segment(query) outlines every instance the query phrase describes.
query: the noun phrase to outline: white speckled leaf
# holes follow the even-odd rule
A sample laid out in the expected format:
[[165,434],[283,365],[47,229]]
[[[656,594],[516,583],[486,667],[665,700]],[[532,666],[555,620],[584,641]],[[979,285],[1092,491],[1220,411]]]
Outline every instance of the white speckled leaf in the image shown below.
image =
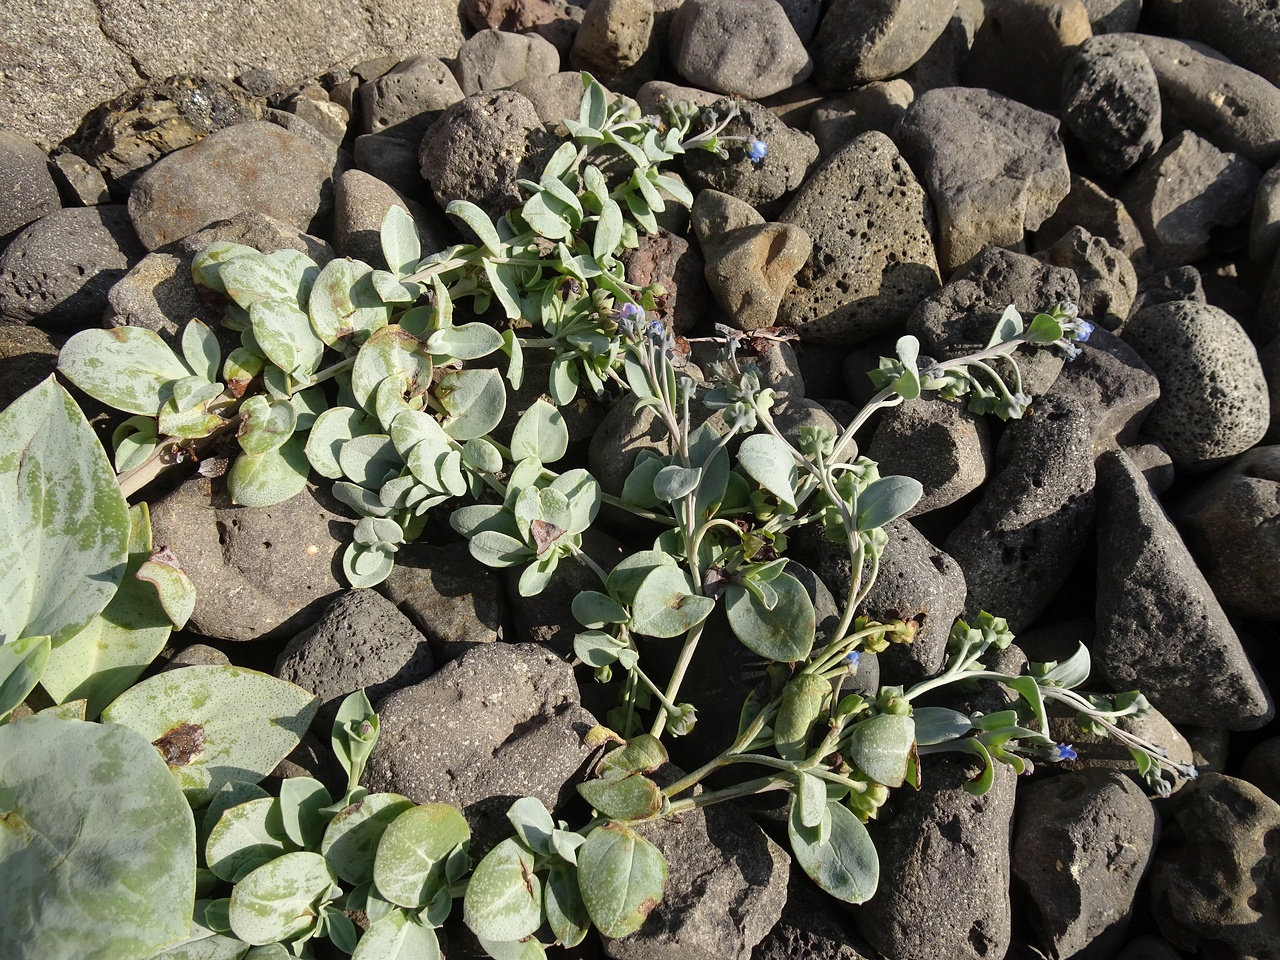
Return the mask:
[[294,939],[314,926],[318,918],[319,906],[337,886],[323,856],[312,852],[300,851],[286,854],[254,870],[235,885],[231,897],[229,916],[232,932],[247,943],[259,945]]
[[223,784],[235,780],[259,782],[299,743],[318,707],[320,701],[302,688],[264,673],[231,666],[200,665],[158,674],[129,689],[102,712],[103,721],[122,724],[143,734],[169,756],[171,769],[194,807],[206,804]]
[[189,936],[195,879],[195,828],[191,811],[152,746],[135,732],[119,727],[35,715],[0,728],[0,876],[4,876],[4,894],[0,898],[0,955],[9,960],[112,960],[147,957]]
[[103,449],[71,396],[50,377],[18,398],[0,414],[0,644],[24,636],[49,636],[54,648],[67,640],[107,606],[125,572],[129,531],[128,508]]
[[464,901],[464,922],[480,939],[502,942],[518,941],[534,933],[542,923],[542,885],[534,871],[536,856],[512,837],[498,844],[477,865],[469,881]]

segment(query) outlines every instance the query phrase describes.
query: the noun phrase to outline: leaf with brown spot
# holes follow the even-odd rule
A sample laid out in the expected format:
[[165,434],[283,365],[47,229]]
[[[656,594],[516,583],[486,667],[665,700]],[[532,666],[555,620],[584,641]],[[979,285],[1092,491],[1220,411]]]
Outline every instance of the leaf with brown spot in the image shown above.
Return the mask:
[[169,766],[185,766],[203,754],[204,731],[201,725],[183,722],[152,742]]
[[565,532],[562,528],[552,523],[534,518],[530,523],[530,530],[535,542],[537,556],[541,557]]

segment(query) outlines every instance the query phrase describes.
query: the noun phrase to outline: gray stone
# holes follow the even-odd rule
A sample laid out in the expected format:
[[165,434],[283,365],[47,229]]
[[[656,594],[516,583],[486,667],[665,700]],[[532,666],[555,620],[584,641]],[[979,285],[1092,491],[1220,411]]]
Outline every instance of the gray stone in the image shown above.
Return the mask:
[[338,255],[361,260],[379,269],[386,267],[381,241],[381,224],[391,206],[397,206],[411,214],[416,224],[423,256],[443,250],[448,242],[447,224],[433,216],[419,204],[399,196],[393,188],[377,178],[358,170],[347,170],[336,182],[332,241]]
[[265,103],[233,85],[207,76],[177,76],[145,83],[96,107],[85,116],[76,132],[65,145],[101,171],[109,183],[124,191],[142,171],[166,155],[192,145],[216,131],[238,123],[261,119]]
[[984,87],[1018,100],[1039,110],[1056,112],[1059,106],[1064,63],[1073,51],[1093,35],[1088,11],[1080,0],[994,0],[987,7],[987,14],[976,33],[968,60],[967,83],[974,87]]
[[58,348],[45,331],[29,325],[0,323],[0,410],[7,408],[12,402],[55,372],[58,358]]
[[572,786],[594,749],[586,740],[597,720],[581,707],[571,667],[552,653],[533,645],[496,643],[479,647],[447,664],[422,683],[400,690],[375,705],[380,718],[380,734],[362,782],[372,792],[388,791],[402,794],[417,803],[442,802],[461,807],[473,831],[473,851],[486,850],[512,831],[505,812],[516,798],[532,795],[553,811],[577,795]]
[[1145,934],[1134,938],[1115,956],[1115,960],[1184,960],[1185,955],[1176,949],[1164,938],[1154,934]]
[[946,659],[946,648],[952,624],[965,610],[966,588],[965,575],[954,559],[931,544],[909,521],[899,518],[884,526],[889,542],[881,559],[877,577],[859,612],[881,622],[896,620],[914,621],[918,628],[910,644],[894,643],[878,655],[882,683],[907,685],[940,673]]
[[[801,186],[818,155],[817,145],[809,134],[791,129],[766,108],[750,101],[738,101],[739,115],[727,124],[723,133],[727,136],[763,140],[767,145],[768,153],[761,161],[752,162],[744,142],[729,144],[727,161],[710,152],[694,150],[685,155],[684,166],[690,187],[695,191],[704,188],[718,190],[758,206],[778,199]],[[724,99],[711,106],[722,117],[735,101]]]
[[1142,0],[1082,0],[1088,14],[1094,36],[1130,31],[1136,29],[1143,9]]
[[0,254],[0,316],[15,322],[30,322],[55,332],[71,332],[99,324],[107,303],[108,290],[145,255],[123,205],[105,205],[96,207],[59,209],[23,229]]
[[1209,950],[1233,957],[1274,958],[1280,939],[1280,916],[1273,907],[1280,895],[1280,858],[1273,841],[1280,828],[1280,805],[1246,781],[1211,773],[1180,794],[1174,815],[1179,829],[1173,845],[1161,851],[1152,870],[1151,888],[1152,912],[1163,935],[1182,950],[1195,953]]
[[669,56],[679,75],[692,84],[724,94],[737,95],[757,100],[792,86],[810,76],[814,65],[782,8],[775,0],[686,0],[680,6],[672,23]]
[[5,76],[0,79],[0,126],[48,147],[72,132],[87,110],[148,78],[190,74],[229,78],[266,63],[282,78],[314,77],[337,65],[385,54],[403,57],[414,52],[453,57],[464,38],[456,0],[378,0],[306,0],[242,0],[229,15],[210,16],[208,8],[192,0],[143,5],[113,0],[60,0],[54,7],[41,0],[17,0],[0,26],[0,49],[7,51]]
[[1140,231],[1124,205],[1093,182],[1073,173],[1069,192],[1052,215],[1035,231],[1034,244],[1036,250],[1046,250],[1076,227],[1080,226],[1093,236],[1102,239],[1128,257],[1140,278],[1149,271],[1145,242]]
[[166,156],[139,177],[130,193],[128,207],[134,227],[147,249],[153,250],[246,210],[257,211],[304,230],[332,204],[332,163],[314,146],[274,124],[259,121],[239,124],[213,133],[197,144]]
[[1077,304],[1081,315],[1109,330],[1119,330],[1129,316],[1138,288],[1138,277],[1131,260],[1105,240],[1091,234],[1083,227],[1075,226],[1049,248],[1035,255],[1037,259],[1052,265],[1069,269],[1075,272],[1080,284],[1080,295]]
[[110,203],[110,195],[105,179],[99,171],[85,160],[74,153],[62,152],[53,157],[52,171],[61,193],[70,200],[71,205],[92,206]]
[[1177,532],[1140,473],[1121,451],[1106,452],[1098,459],[1099,485],[1098,539],[1100,544],[1097,572],[1097,638],[1092,651],[1096,669],[1116,691],[1137,688],[1172,721],[1234,730],[1259,728],[1271,719],[1275,710],[1269,694],[1246,655],[1235,632]]
[[1160,396],[1160,384],[1152,370],[1131,346],[1122,339],[1103,329],[1095,330],[1088,342],[1079,344],[1080,354],[1066,365],[1051,389],[1051,395],[1070,395],[1076,398],[1087,420],[1087,427],[1095,455],[1118,446],[1128,448],[1139,442],[1139,431]]
[[1146,425],[1147,432],[1164,443],[1176,464],[1199,468],[1211,466],[1245,450],[1262,440],[1271,419],[1267,385],[1256,350],[1245,332],[1230,315],[1214,306],[1187,301],[1177,301],[1146,307],[1131,318],[1123,331],[1126,339],[1158,375],[1163,393]]
[[1239,154],[1221,151],[1188,129],[1167,142],[1132,175],[1120,197],[1143,233],[1154,269],[1190,263],[1209,251],[1212,228],[1238,225],[1250,216],[1254,193],[1261,175],[1257,167]]
[[1200,41],[1224,53],[1236,63],[1258,74],[1280,87],[1280,10],[1266,0],[1181,0],[1177,7],[1178,34],[1186,38]]
[[887,136],[872,131],[856,138],[824,163],[797,193],[779,219],[803,227],[813,240],[813,253],[797,277],[797,285],[781,304],[779,321],[796,328],[803,340],[824,343],[851,344],[865,342],[881,332],[897,330],[917,303],[939,287],[938,267],[930,234],[932,223],[927,197],[905,160]]
[[1033,416],[1008,424],[997,450],[997,460],[1005,462],[988,483],[982,499],[948,537],[943,547],[963,569],[969,592],[966,613],[972,616],[983,610],[999,613],[1016,633],[1034,621],[1067,582],[1091,535],[1095,509],[1095,477],[1090,415],[1084,404],[1074,396],[1053,394],[1035,402]]
[[216,333],[225,354],[241,344],[239,334],[221,326],[222,311],[201,296],[202,289],[191,280],[191,258],[174,253],[157,251],[146,255],[108,291],[106,318],[112,326],[144,327],[156,333],[175,350],[181,350],[181,334],[190,320],[200,320]]
[[1113,771],[1064,773],[1031,783],[1020,784],[1017,793],[1018,820],[1015,827],[1011,859],[1015,889],[1031,903],[1031,921],[1037,943],[1049,956],[1070,957],[1087,950],[1102,955],[1122,944],[1134,911],[1136,889],[1153,857],[1157,823],[1150,801],[1133,781]]
[[848,89],[863,83],[888,79],[902,73],[921,59],[945,29],[955,8],[949,0],[884,0],[874,3],[865,3],[858,0],[834,0],[824,15],[811,47],[817,66],[816,79],[826,89]]
[[318,696],[322,702],[312,726],[323,733],[331,728],[342,700],[349,694],[363,688],[372,703],[378,703],[393,692],[423,681],[435,671],[434,657],[425,637],[391,602],[373,590],[346,590],[324,609],[318,620],[293,638],[277,659],[274,674]]
[[194,643],[185,647],[177,653],[161,668],[160,673],[189,666],[201,666],[205,665],[222,666],[231,666],[231,660],[225,653],[204,643]]
[[[546,125],[557,126],[564,118],[577,119],[584,90],[580,73],[564,71],[556,73],[548,77],[529,77],[514,84],[511,89],[527,98],[532,103],[539,118]],[[707,95],[714,99],[716,95]]]
[[[624,251],[619,258],[625,269],[625,279],[641,288],[652,285],[662,288],[663,292],[654,295],[654,310],[647,315],[672,327],[677,334],[689,333],[711,308],[711,294],[704,275],[705,261],[697,245],[692,244],[679,235],[685,230],[671,231],[659,221],[659,231],[653,234],[640,233],[637,247]],[[684,210],[682,205],[672,202],[667,207]]]
[[420,541],[403,546],[396,556],[396,563],[383,588],[387,596],[427,637],[437,664],[443,664],[456,659],[475,647],[501,641],[506,611],[505,593],[496,574],[471,556],[466,544],[454,544],[438,547]]
[[346,137],[350,120],[350,112],[348,108],[334,101],[298,95],[290,99],[286,106],[289,111],[318,131],[327,139],[335,144],[341,145]]
[[920,791],[900,790],[888,803],[892,816],[868,824],[880,857],[881,873],[877,892],[866,904],[854,909],[857,928],[878,951],[897,960],[980,960],[1004,955],[1011,942],[1009,841],[1012,825],[1016,774],[1009,767],[997,766],[992,789],[980,798],[965,792],[962,785],[980,772],[973,762],[940,755],[925,760]]
[[463,94],[468,95],[482,91],[507,88],[528,77],[552,75],[560,71],[560,54],[552,44],[536,34],[519,34],[495,30],[483,30],[471,36],[462,46],[458,53],[454,69]]
[[277,639],[292,636],[313,622],[343,586],[335,578],[333,555],[341,545],[334,537],[345,539],[354,522],[336,512],[344,508],[323,489],[309,485],[303,492],[279,504],[264,509],[233,506],[220,481],[194,477],[151,506],[153,543],[171,548],[196,588],[197,597],[189,628],[207,636],[230,640]]
[[605,954],[613,960],[749,960],[753,949],[780,918],[786,901],[790,857],[741,810],[730,804],[721,804],[639,826],[637,832],[663,852],[669,871],[664,896],[639,930],[623,939],[603,941]]
[[1273,800],[1280,804],[1280,737],[1270,737],[1255,745],[1245,757],[1240,768],[1240,777],[1250,782]]
[[656,42],[655,24],[656,12],[653,0],[596,0],[588,4],[570,51],[569,62],[574,69],[588,71],[612,91],[633,94],[646,82],[655,78],[663,61],[664,46]]
[[300,230],[296,227],[255,211],[244,211],[227,220],[216,222],[205,229],[184,238],[171,249],[189,260],[214,241],[226,241],[250,246],[264,253],[285,249],[295,250],[305,254],[322,267],[333,258],[334,252],[327,242]]
[[1170,38],[1127,33],[1124,38],[1137,43],[1146,52],[1158,82],[1165,115],[1194,131],[1221,149],[1238,153],[1260,166],[1268,166],[1280,158],[1280,90],[1257,74],[1236,65],[1211,48]]
[[417,143],[401,139],[390,134],[367,134],[356,137],[354,143],[354,156],[357,168],[392,186],[402,196],[423,202],[434,203],[429,186],[421,175]]
[[963,86],[967,63],[976,32],[986,15],[985,0],[959,0],[951,17],[940,35],[922,57],[902,75],[901,79],[909,83],[917,93],[942,87]]
[[[1041,263],[1034,258],[991,246],[957,271],[945,287],[921,301],[908,319],[907,331],[920,339],[923,353],[939,360],[949,360],[984,349],[1003,311],[1012,303],[1026,318],[1050,309],[1059,302],[1078,302],[1080,295],[1079,281],[1072,270]],[[1062,370],[1063,358],[1054,350],[1020,351],[1018,358],[1024,392],[1034,397],[1047,391]],[[995,368],[1012,373],[998,361]]]
[[911,518],[948,505],[977,489],[988,478],[992,463],[992,440],[987,420],[968,412],[963,401],[948,401],[925,393],[919,401],[904,403],[883,411],[866,454],[877,462],[882,476],[899,474],[914,477],[924,485],[921,501],[905,515]]
[[793,865],[781,918],[752,954],[754,960],[869,960],[875,952],[856,934],[845,912],[838,908],[834,899],[824,894],[798,867]]
[[1142,46],[1127,37],[1105,36],[1087,39],[1067,62],[1062,82],[1062,113],[1064,124],[1081,142],[1092,165],[1107,176],[1118,176],[1152,155],[1162,143],[1160,89],[1155,71]]
[[516,182],[520,177],[537,179],[553,147],[531,102],[513,91],[495,91],[471,95],[447,108],[424,136],[418,152],[422,175],[430,184],[436,200],[443,208],[456,199],[470,200],[495,219],[523,199]]
[[1261,179],[1256,193],[1250,226],[1249,253],[1251,259],[1260,264],[1273,263],[1280,250],[1280,163],[1265,173]]
[[938,213],[938,260],[943,273],[947,274],[991,244],[1020,248],[1026,232],[1035,230],[1051,215],[1070,188],[1069,169],[1055,118],[985,89],[944,88],[925,92],[916,98],[899,123],[895,139],[913,168],[918,171]]
[[418,144],[423,136],[444,110],[465,97],[462,89],[449,68],[438,57],[419,55],[405,60],[375,79],[363,83],[357,90],[356,99],[359,106],[360,133],[392,136]]
[[60,208],[61,204],[57,187],[49,171],[49,159],[43,150],[28,140],[0,128],[0,250],[9,237],[23,227]]
[[723,98],[720,94],[704,90],[699,87],[683,85],[654,79],[642,85],[636,95],[637,102],[646,113],[660,114],[663,104],[673,104],[686,101],[700,107],[708,106]]
[[840,98],[824,100],[814,108],[809,121],[808,129],[818,145],[821,157],[825,159],[860,134],[874,130],[890,135],[914,98],[914,91],[906,80],[896,79],[888,81],[876,81],[855,88]]
[[1130,311],[1131,317],[1150,306],[1186,300],[1202,304],[1207,303],[1201,273],[1193,265],[1164,270],[1148,276],[1140,281],[1138,292]]
[[1261,619],[1280,619],[1280,446],[1253,447],[1201,483],[1172,511],[1218,601],[1227,609]]

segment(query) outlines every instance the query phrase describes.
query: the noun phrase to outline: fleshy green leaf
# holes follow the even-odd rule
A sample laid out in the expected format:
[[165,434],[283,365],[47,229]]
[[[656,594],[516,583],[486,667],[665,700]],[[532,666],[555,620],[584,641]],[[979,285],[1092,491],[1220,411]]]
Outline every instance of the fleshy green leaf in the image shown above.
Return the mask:
[[170,397],[172,383],[190,375],[188,368],[162,339],[151,330],[127,326],[108,329],[90,329],[74,334],[59,351],[58,370],[80,389],[109,406],[133,414],[158,415],[163,405]]
[[269,400],[266,396],[258,395],[246,399],[240,408],[243,420],[237,432],[237,439],[245,453],[256,455],[268,453],[280,447],[293,435],[298,415],[290,402]]
[[421,256],[421,244],[416,223],[410,214],[397,204],[392,204],[383,219],[380,231],[381,248],[388,267],[401,279],[414,273]]
[[156,675],[127,690],[102,712],[103,720],[133,728],[155,743],[194,806],[206,804],[222,784],[234,780],[261,780],[299,743],[318,707],[319,699],[299,687],[269,675],[232,666],[193,666]]
[[221,350],[215,334],[208,326],[198,319],[193,319],[188,322],[183,331],[182,340],[183,359],[194,374],[206,381],[212,382],[217,380],[221,359]]
[[501,375],[494,369],[471,368],[448,373],[440,381],[434,394],[448,414],[442,426],[446,433],[456,440],[463,441],[486,435],[500,422],[505,411],[506,392]]
[[1006,307],[991,336],[986,346],[990,347],[1010,340],[1022,333],[1023,329],[1023,322],[1021,316],[1015,305],[1011,304]]
[[878,884],[879,874],[878,854],[865,826],[843,804],[832,802],[826,806],[830,817],[830,833],[825,842],[818,842],[819,829],[805,826],[801,819],[801,804],[793,804],[788,824],[788,833],[795,858],[805,872],[822,889],[832,896],[850,903],[863,903],[873,895]]
[[906,776],[915,741],[915,724],[911,717],[888,714],[881,714],[860,722],[850,727],[847,758],[874,780],[892,788],[901,786]]
[[614,820],[625,821],[644,820],[657,814],[662,810],[663,798],[662,790],[655,782],[641,774],[635,774],[614,782],[602,779],[588,780],[577,785],[577,791],[600,815]]
[[282,819],[285,831],[291,841],[303,849],[312,849],[319,846],[327,821],[322,811],[333,803],[333,799],[323,784],[311,777],[288,777],[281,784],[279,799]]
[[235,504],[248,507],[266,507],[285,501],[301,492],[306,487],[309,465],[305,451],[305,437],[294,435],[280,447],[260,454],[242,453],[234,462],[227,476],[227,488]]
[[295,378],[306,381],[319,369],[325,346],[312,327],[310,317],[291,300],[268,300],[256,303],[250,309],[251,324],[256,342],[270,361]]
[[373,399],[379,384],[387,377],[398,376],[403,379],[402,392],[414,395],[425,392],[431,381],[432,362],[423,343],[398,324],[378,329],[361,347],[352,370],[351,387],[358,402],[370,413],[375,413]]
[[590,918],[582,899],[575,870],[566,864],[554,863],[550,869],[544,889],[545,910],[548,922],[559,943],[566,947],[575,947],[583,941],[590,928]]
[[479,207],[469,201],[459,199],[449,203],[445,212],[463,221],[474,233],[482,245],[495,255],[501,255],[505,248],[495,227],[487,214]]
[[350,960],[439,960],[442,956],[435,931],[402,910],[393,910],[370,926],[361,938]]
[[726,592],[726,610],[731,628],[745,646],[754,652],[769,659],[782,662],[793,662],[807,657],[812,648],[815,635],[816,619],[812,602],[803,586],[791,574],[783,573],[769,584],[777,595],[775,606],[771,611],[750,591],[737,584],[730,584]]
[[442,884],[447,884],[445,873],[446,860],[454,849],[469,842],[470,831],[466,821],[456,809],[446,804],[433,803],[413,807],[400,814],[384,831],[379,841],[372,879],[381,895],[393,903],[410,909],[427,906]]
[[334,407],[321,413],[312,426],[306,442],[305,452],[312,468],[326,478],[336,480],[344,475],[338,459],[341,450],[346,441],[375,429],[376,425],[359,410],[349,407]]
[[856,522],[857,529],[862,532],[881,527],[906,513],[918,503],[923,493],[922,483],[911,477],[895,475],[881,478],[873,482],[858,496]]
[[443,355],[461,360],[476,360],[503,348],[503,335],[486,323],[474,322],[456,326],[451,326],[434,332],[428,340],[426,348],[429,353]]
[[538,399],[522,415],[513,431],[511,443],[512,458],[516,461],[533,458],[544,464],[557,462],[568,449],[568,430],[562,415],[556,407],[544,400]]
[[687,571],[675,566],[661,566],[651,571],[637,589],[632,607],[632,630],[651,637],[668,638],[682,635],[706,618],[714,607],[714,601],[699,594],[697,586]]
[[389,322],[391,307],[382,301],[372,283],[372,268],[363,262],[340,258],[333,260],[323,268],[312,287],[308,303],[308,309],[314,331],[327,345],[336,346],[344,339],[349,339],[357,345],[363,343],[370,335]]
[[76,403],[50,376],[0,412],[0,584],[0,644],[26,636],[48,636],[54,648],[67,641],[108,605],[126,571],[130,525],[127,506],[103,449]]
[[219,878],[232,883],[237,882],[253,870],[283,854],[289,849],[279,801],[271,796],[248,800],[225,809],[211,830],[205,848],[205,858],[210,870]]
[[542,923],[542,885],[535,872],[535,856],[514,839],[510,838],[501,842],[488,853],[476,867],[469,881],[464,901],[464,922],[480,939],[504,942],[520,940],[534,933]]
[[743,471],[787,506],[794,508],[797,467],[791,452],[783,442],[769,434],[760,433],[747,436],[738,451],[738,462]]
[[50,638],[30,636],[0,645],[0,720],[4,719],[19,705],[41,680],[50,656]]
[[122,727],[35,715],[0,728],[0,873],[6,879],[0,902],[0,950],[7,960],[112,960],[147,957],[188,937],[195,882],[195,826],[189,807],[156,752],[144,737]]
[[309,931],[317,921],[317,907],[336,886],[332,875],[323,857],[314,852],[300,851],[286,854],[254,870],[236,884],[232,892],[229,913],[230,926],[237,937],[251,944],[267,944],[293,939]]
[[586,909],[597,929],[607,937],[620,938],[636,931],[662,899],[667,877],[667,866],[662,852],[622,824],[606,823],[591,832],[578,851],[579,888]]

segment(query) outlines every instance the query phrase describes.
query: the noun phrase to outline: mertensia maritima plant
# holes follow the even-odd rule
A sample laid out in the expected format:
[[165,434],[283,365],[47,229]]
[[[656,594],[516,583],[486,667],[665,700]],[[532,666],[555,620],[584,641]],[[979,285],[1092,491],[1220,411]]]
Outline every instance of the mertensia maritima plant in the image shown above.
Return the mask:
[[[923,489],[912,477],[882,476],[853,438],[876,411],[933,393],[1003,419],[1022,418],[1034,401],[1022,390],[1018,351],[1047,348],[1073,357],[1093,328],[1066,303],[1026,321],[1010,306],[981,350],[949,360],[928,359],[909,335],[870,374],[877,392],[841,432],[810,426],[790,436],[774,420],[774,394],[739,348],[742,333],[723,328],[704,382],[687,373],[682,342],[654,314],[662,289],[628,282],[622,260],[670,204],[691,204],[690,191],[662,165],[691,149],[765,157],[764,142],[721,137],[726,120],[681,104],[649,117],[584,74],[582,110],[536,180],[520,180],[524,201],[495,220],[466,200],[448,205],[470,240],[424,256],[412,218],[394,206],[381,226],[386,270],[346,258],[321,266],[302,254],[215,242],[193,260],[193,281],[219,303],[240,344],[227,353],[211,328],[192,320],[172,347],[152,331],[129,327],[76,333],[61,352],[59,372],[83,391],[123,413],[109,460],[68,395],[50,379],[0,414],[0,507],[24,540],[5,543],[0,656],[0,719],[40,684],[56,707],[0,727],[0,815],[32,830],[0,834],[0,859],[26,876],[0,905],[0,924],[20,957],[58,957],[92,939],[117,958],[309,956],[318,937],[358,959],[438,956],[437,930],[460,899],[462,919],[496,960],[540,958],[551,945],[576,946],[593,928],[611,939],[634,933],[663,898],[668,866],[639,826],[722,801],[778,791],[788,796],[786,829],[796,861],[825,892],[863,903],[878,888],[879,857],[866,826],[897,788],[919,788],[930,754],[956,750],[980,761],[966,790],[986,792],[998,762],[1018,770],[1075,756],[1048,736],[1047,703],[1068,707],[1085,728],[1119,738],[1157,794],[1193,772],[1116,724],[1150,708],[1140,693],[1105,696],[1076,692],[1090,672],[1088,651],[1011,676],[983,663],[1013,636],[994,612],[954,624],[943,671],[912,686],[848,693],[862,654],[912,640],[918,624],[859,615],[889,543],[883,528],[915,506]],[[619,703],[590,735],[601,757],[577,790],[593,814],[573,826],[526,797],[507,813],[515,833],[472,863],[468,822],[453,807],[364,791],[358,779],[378,733],[377,716],[361,692],[342,704],[331,741],[349,780],[341,798],[310,777],[286,780],[275,798],[257,785],[311,724],[316,698],[278,679],[231,667],[187,668],[133,683],[191,611],[194,591],[171,552],[152,550],[145,503],[127,504],[165,470],[232,448],[225,485],[237,504],[266,507],[295,495],[317,474],[359,519],[340,562],[351,587],[374,587],[391,573],[397,551],[444,511],[475,557],[493,568],[516,568],[522,596],[543,592],[561,564],[583,564],[599,582],[573,599],[576,660],[621,688]],[[680,692],[717,606],[737,640],[768,669],[742,707],[736,736],[698,769],[659,776],[670,739],[691,734],[699,717]],[[666,445],[638,455],[619,496],[607,495],[587,469],[561,466],[570,442],[561,408],[583,392],[643,411],[660,425]],[[36,840],[80,828],[110,834],[112,821],[147,838],[110,852],[104,884],[120,902],[94,913],[78,902],[102,895],[81,883],[51,884],[52,871],[71,869]],[[818,631],[813,601],[787,556],[788,540],[808,525],[849,553],[852,571],[836,625]],[[583,539],[604,504],[644,520],[653,538],[606,570],[583,550]],[[929,693],[986,679],[1011,690],[1008,708],[984,714],[919,703]],[[138,764],[163,829],[119,813],[137,803],[133,785],[108,781],[86,757]],[[527,408],[503,442],[494,435],[526,373],[525,355],[547,357],[545,396]],[[674,664],[659,674],[648,657],[651,641],[675,642]],[[142,911],[124,893],[145,880],[156,888],[154,907]],[[91,804],[66,781],[79,766],[99,791]],[[474,319],[496,307],[503,325]]]

